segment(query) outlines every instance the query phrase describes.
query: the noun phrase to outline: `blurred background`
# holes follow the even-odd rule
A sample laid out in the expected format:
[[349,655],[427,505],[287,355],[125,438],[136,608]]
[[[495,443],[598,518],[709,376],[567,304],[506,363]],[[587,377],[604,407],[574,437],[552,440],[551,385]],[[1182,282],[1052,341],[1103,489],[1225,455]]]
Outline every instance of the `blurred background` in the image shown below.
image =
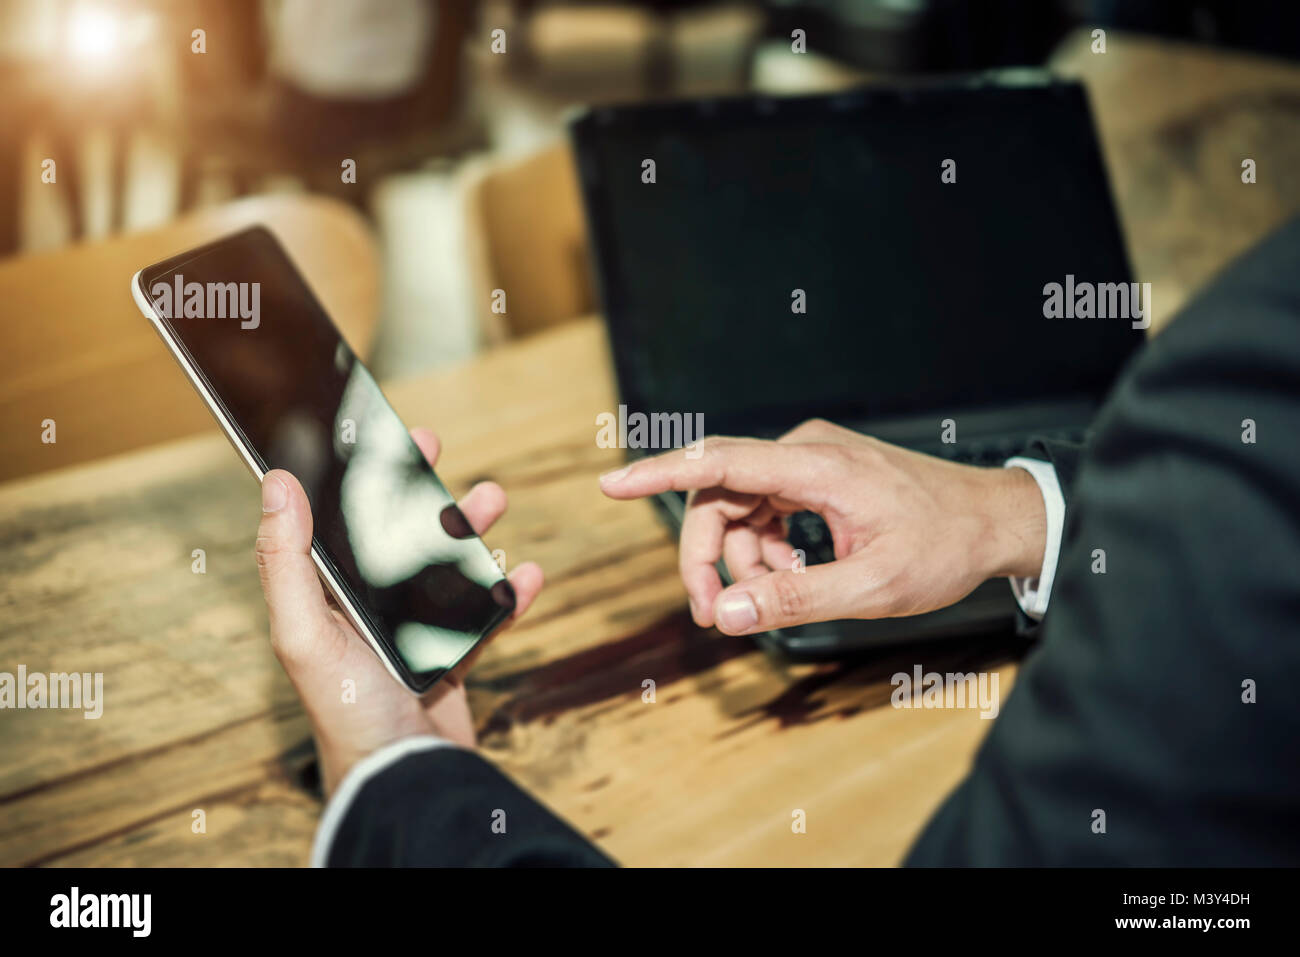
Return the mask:
[[[369,358],[381,378],[422,371],[594,309],[575,185],[562,135],[565,112],[575,104],[758,91],[777,94],[836,89],[884,77],[1015,64],[1046,64],[1090,79],[1108,155],[1120,149],[1140,160],[1116,186],[1128,229],[1160,229],[1131,214],[1173,195],[1182,177],[1199,175],[1202,141],[1211,137],[1231,156],[1233,134],[1265,127],[1276,168],[1297,168],[1296,86],[1278,80],[1300,41],[1293,4],[1157,0],[782,0],[778,2],[596,2],[419,0],[0,0],[0,68],[5,92],[0,125],[0,256],[19,256],[159,226],[199,210],[253,195],[323,194],[348,204],[364,218],[379,251],[380,299]],[[1110,67],[1089,52],[1091,28],[1110,29],[1112,42],[1140,44],[1144,55]],[[1253,198],[1282,212],[1296,207],[1295,186],[1261,188]],[[513,291],[508,323],[490,311],[486,290],[508,285]],[[1240,245],[1259,232],[1257,213],[1237,211],[1252,225],[1225,224]],[[340,156],[357,161],[356,183],[342,182]],[[46,158],[57,161],[57,181],[41,179]],[[806,51],[792,50],[795,30],[806,34]],[[1251,79],[1241,63],[1261,63]]]

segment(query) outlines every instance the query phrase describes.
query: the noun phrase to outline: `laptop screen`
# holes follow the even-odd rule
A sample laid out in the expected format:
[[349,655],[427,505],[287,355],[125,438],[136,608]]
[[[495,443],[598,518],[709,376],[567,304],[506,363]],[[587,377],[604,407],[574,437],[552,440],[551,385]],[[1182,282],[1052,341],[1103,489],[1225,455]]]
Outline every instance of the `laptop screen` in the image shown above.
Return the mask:
[[[1126,317],[1080,318],[1070,309],[1084,284],[1127,284],[1131,279],[1086,99],[1077,84],[1056,82],[1014,86],[968,83],[909,89],[870,89],[834,96],[756,101],[752,99],[600,109],[583,115],[572,126],[597,272],[623,399],[630,411],[703,413],[707,432],[770,432],[814,415],[850,421],[1103,394],[1143,335]],[[1047,318],[1045,285],[1062,286],[1061,311],[1076,317]],[[1102,289],[1113,313],[1127,287]]]

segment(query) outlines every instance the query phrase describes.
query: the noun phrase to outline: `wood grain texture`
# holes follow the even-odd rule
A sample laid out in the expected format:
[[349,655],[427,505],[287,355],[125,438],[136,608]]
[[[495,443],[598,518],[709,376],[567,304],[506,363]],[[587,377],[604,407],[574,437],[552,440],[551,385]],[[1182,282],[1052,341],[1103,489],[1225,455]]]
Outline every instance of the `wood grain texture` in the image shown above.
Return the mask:
[[[206,431],[211,419],[148,321],[140,313],[131,296],[130,279],[138,269],[253,224],[264,224],[278,236],[357,352],[366,355],[378,316],[379,272],[374,241],[359,215],[344,204],[317,197],[257,197],[197,212],[163,228],[0,262],[0,315],[6,346],[0,353],[0,482]],[[48,418],[57,423],[57,443],[43,444],[41,423]]]
[[[529,616],[488,649],[470,691],[484,749],[501,766],[626,864],[801,864],[893,863],[938,800],[956,782],[988,724],[972,712],[903,712],[887,707],[889,675],[903,667],[1006,661],[1007,645],[932,649],[854,665],[790,666],[770,658],[753,643],[698,630],[687,618],[672,539],[645,503],[615,503],[600,496],[596,476],[620,461],[619,452],[595,446],[596,414],[615,407],[602,325],[589,319],[510,347],[437,377],[394,384],[387,391],[406,421],[434,426],[445,442],[439,470],[456,493],[489,476],[509,489],[512,507],[488,542],[505,550],[508,564],[537,559],[549,582]],[[0,599],[6,617],[0,659],[7,670],[104,672],[106,705],[99,721],[68,711],[10,711],[0,714],[0,864],[278,864],[306,861],[317,805],[302,769],[310,750],[308,726],[269,648],[252,547],[259,511],[257,488],[221,437],[199,437],[0,487]],[[790,833],[795,808],[809,813],[808,835]],[[208,833],[190,833],[192,810],[208,813]],[[195,547],[207,552],[207,573],[190,571]],[[642,702],[643,680],[656,681],[656,702]]]
[[[1078,30],[1061,45],[1049,64],[1055,71],[1081,79],[1089,92],[1136,279],[1152,283],[1155,312],[1151,331],[1156,332],[1222,267],[1300,211],[1300,181],[1292,173],[1300,164],[1300,66],[1283,60],[1195,44],[1108,31],[1106,54],[1091,53],[1091,27]],[[1257,162],[1257,183],[1243,184],[1241,163],[1248,157]]]

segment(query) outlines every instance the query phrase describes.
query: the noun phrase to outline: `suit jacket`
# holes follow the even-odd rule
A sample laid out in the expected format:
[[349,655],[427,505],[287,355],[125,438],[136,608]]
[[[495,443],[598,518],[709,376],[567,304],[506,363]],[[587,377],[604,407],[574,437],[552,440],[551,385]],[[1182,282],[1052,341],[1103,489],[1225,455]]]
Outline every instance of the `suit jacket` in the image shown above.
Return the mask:
[[332,835],[325,835],[324,863],[333,866],[613,866],[613,862],[557,816],[534,800],[479,754],[448,745],[404,754],[367,778],[354,794],[344,796],[349,803]]
[[1136,356],[1099,416],[1087,452],[1043,446],[1058,468],[1067,499],[1066,521],[1055,584],[1037,647],[1028,658],[969,775],[930,822],[908,857],[911,864],[1080,864],[1243,865],[1300,862],[1300,711],[1284,683],[1300,664],[1300,226],[1297,219],[1237,263]]
[[[1297,219],[1237,263],[1132,360],[1100,414],[1087,449],[1044,441],[1028,452],[1053,462],[1068,504],[1054,592],[1038,637],[968,776],[928,824],[906,860],[917,865],[1163,864],[1182,865],[1300,863],[1300,712],[1286,683],[1300,671],[1300,225]],[[407,757],[367,782],[347,811],[327,857],[330,864],[610,864],[607,858],[475,755],[443,747]],[[500,841],[485,826],[489,807],[511,808],[512,838]]]

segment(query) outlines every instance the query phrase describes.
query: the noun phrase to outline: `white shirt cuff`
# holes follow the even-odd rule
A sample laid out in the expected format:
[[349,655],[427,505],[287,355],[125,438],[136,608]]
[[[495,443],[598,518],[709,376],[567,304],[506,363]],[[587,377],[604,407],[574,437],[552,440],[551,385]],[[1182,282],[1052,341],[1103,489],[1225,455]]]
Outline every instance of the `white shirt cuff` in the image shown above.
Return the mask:
[[450,741],[430,735],[409,737],[395,741],[369,754],[350,769],[328,803],[318,825],[311,854],[311,867],[324,867],[336,833],[358,792],[370,778],[410,754],[442,747],[453,747]]
[[1047,609],[1057,566],[1065,516],[1065,503],[1054,467],[1048,462],[1022,457],[1014,457],[1003,463],[1006,468],[1023,468],[1035,479],[1043,499],[1046,513],[1046,543],[1040,575],[1033,578],[1009,578],[1012,591],[1022,610],[1032,619],[1041,620]]

